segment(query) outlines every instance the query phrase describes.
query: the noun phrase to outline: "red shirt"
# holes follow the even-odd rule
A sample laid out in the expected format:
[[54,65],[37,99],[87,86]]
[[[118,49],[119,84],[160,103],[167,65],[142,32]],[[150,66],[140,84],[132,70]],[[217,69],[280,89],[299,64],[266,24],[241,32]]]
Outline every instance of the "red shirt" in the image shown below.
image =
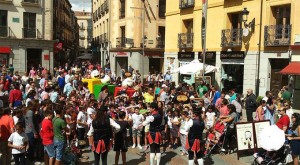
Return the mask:
[[54,134],[53,129],[53,125],[51,120],[45,118],[42,122],[42,127],[40,133],[40,134],[42,141],[43,145],[48,145],[53,144]]
[[286,126],[288,129],[290,121],[290,120],[288,115],[285,115],[283,116],[278,120],[276,124],[278,127],[278,129],[279,127],[282,131],[284,126]]
[[9,101],[10,103],[14,103],[16,101],[22,101],[22,94],[21,90],[17,89],[15,89],[11,91],[9,95]]
[[0,137],[0,141],[7,141],[12,132],[11,132],[14,127],[14,122],[12,117],[8,115],[3,115],[0,119],[0,126],[1,130]]

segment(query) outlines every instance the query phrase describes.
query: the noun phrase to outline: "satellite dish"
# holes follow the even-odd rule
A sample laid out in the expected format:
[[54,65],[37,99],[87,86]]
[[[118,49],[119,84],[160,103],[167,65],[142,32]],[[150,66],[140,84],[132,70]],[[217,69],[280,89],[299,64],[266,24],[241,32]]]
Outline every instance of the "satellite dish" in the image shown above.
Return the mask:
[[245,28],[243,30],[243,36],[246,37],[249,35],[249,29]]

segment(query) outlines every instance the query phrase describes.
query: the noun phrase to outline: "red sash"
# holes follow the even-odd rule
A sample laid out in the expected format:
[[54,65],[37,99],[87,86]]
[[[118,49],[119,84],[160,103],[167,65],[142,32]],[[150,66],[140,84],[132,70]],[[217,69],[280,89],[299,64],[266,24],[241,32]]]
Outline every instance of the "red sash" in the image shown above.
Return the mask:
[[106,152],[106,147],[104,141],[105,140],[99,140],[96,149],[93,142],[92,147],[92,151],[93,151],[99,154],[102,153]]
[[148,134],[148,138],[149,144],[152,144],[153,142],[157,144],[162,144],[162,140],[161,133],[160,132],[156,132],[155,135],[155,140],[153,141],[151,134],[151,133]]
[[200,152],[200,140],[199,139],[195,139],[193,144],[192,147],[193,148],[190,148],[189,142],[187,137],[185,146],[187,150],[189,149],[192,149],[190,150],[196,153]]

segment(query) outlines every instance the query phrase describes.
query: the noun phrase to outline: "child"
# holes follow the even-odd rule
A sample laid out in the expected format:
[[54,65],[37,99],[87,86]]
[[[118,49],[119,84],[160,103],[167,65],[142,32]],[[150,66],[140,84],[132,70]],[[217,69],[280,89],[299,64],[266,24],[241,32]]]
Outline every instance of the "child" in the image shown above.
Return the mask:
[[21,123],[17,123],[15,127],[16,128],[16,132],[12,133],[9,138],[8,141],[8,146],[12,148],[12,152],[15,162],[16,165],[25,165],[25,151],[26,147],[28,144],[28,140],[27,136],[24,131],[23,125]]
[[214,144],[218,142],[217,140],[216,133],[214,129],[215,128],[210,128],[209,127],[207,140],[205,146],[206,149],[204,153],[205,155],[207,154],[209,149],[210,149],[211,144]]
[[136,140],[137,142],[137,146],[139,149],[143,149],[142,148],[140,144],[140,139],[142,135],[141,132],[142,131],[140,127],[140,126],[144,120],[144,119],[143,115],[139,114],[139,108],[134,108],[135,112],[136,113],[132,114],[133,127],[132,126],[133,131],[132,129],[133,144],[132,148],[135,148],[136,146]]
[[127,134],[127,130],[130,126],[128,122],[124,120],[126,115],[126,113],[122,111],[120,111],[119,114],[119,120],[116,121],[116,123],[120,125],[120,130],[119,132],[115,134],[114,141],[114,151],[116,151],[115,160],[115,164],[118,164],[120,153],[121,151],[122,153],[122,158],[123,164],[126,164],[126,152],[128,151],[127,146],[127,137],[126,139]]
[[51,110],[48,110],[44,111],[44,113],[45,118],[43,120],[41,125],[41,129],[40,134],[44,148],[49,158],[49,159],[46,157],[44,158],[45,162],[45,164],[53,165],[54,163],[55,154],[54,145],[54,135],[52,121],[53,116],[53,112]]
[[207,112],[205,114],[205,120],[206,128],[208,129],[214,126],[216,119],[216,113],[215,113],[212,105],[209,105],[207,108]]

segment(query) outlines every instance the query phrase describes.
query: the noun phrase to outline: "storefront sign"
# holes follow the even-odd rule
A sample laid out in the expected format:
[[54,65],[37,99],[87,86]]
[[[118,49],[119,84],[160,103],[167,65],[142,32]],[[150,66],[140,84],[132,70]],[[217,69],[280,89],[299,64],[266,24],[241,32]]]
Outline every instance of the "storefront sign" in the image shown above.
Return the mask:
[[9,47],[0,47],[0,53],[6,54],[10,54],[11,50],[11,48]]
[[116,52],[116,56],[118,57],[122,56],[120,57],[124,57],[128,56],[126,52]]
[[228,51],[230,52],[226,51],[221,51],[220,58],[221,59],[243,59],[245,58],[245,54],[244,51]]
[[[215,60],[216,58],[216,52],[214,51],[207,51],[206,54],[205,58],[208,59],[210,59]],[[199,61],[201,59],[203,59],[202,52],[200,52],[198,53],[198,57]]]
[[178,52],[178,59],[194,59],[195,55],[195,53],[193,52]]

